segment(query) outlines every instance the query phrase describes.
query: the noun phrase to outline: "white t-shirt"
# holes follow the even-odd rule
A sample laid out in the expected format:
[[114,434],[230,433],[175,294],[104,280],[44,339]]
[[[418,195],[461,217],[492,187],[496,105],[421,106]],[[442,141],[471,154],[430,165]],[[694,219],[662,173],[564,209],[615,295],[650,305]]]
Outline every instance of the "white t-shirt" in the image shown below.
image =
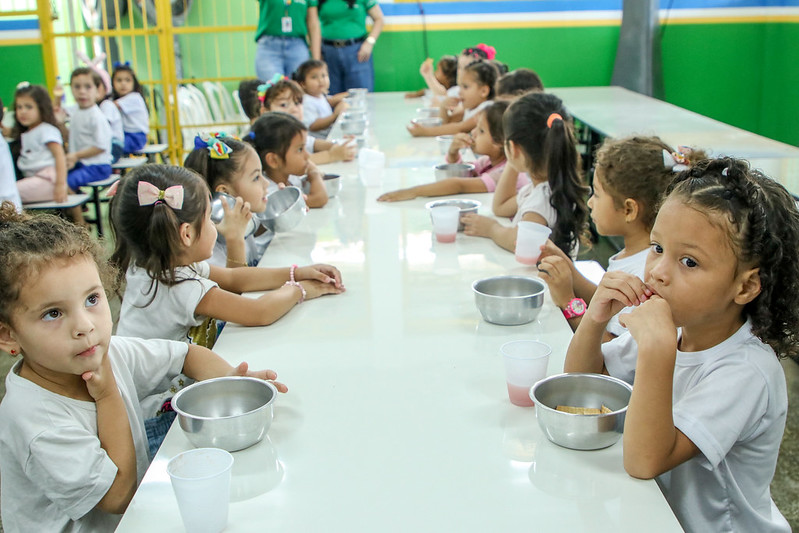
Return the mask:
[[[273,232],[268,230],[257,236],[253,234],[245,238],[245,247],[246,261],[248,266],[257,266],[268,245],[274,236]],[[227,266],[227,251],[225,243],[217,240],[214,247],[213,255],[208,261],[211,265],[215,265],[223,267]]]
[[[0,466],[2,486],[2,525],[5,532],[63,531],[78,532],[113,531],[121,517],[94,508],[112,485],[118,469],[101,446],[98,436],[96,405],[92,402],[72,399],[49,391],[18,375],[22,360],[12,367],[6,378],[7,391],[0,407]],[[148,446],[139,399],[157,389],[162,380],[181,371],[188,348],[184,343],[165,341],[112,337],[109,346],[109,357],[116,382],[126,408],[136,452],[138,485],[149,465]]]
[[117,331],[119,335],[169,339],[211,347],[216,338],[216,320],[210,317],[195,315],[195,308],[210,289],[217,287],[217,283],[208,279],[210,272],[209,263],[202,261],[189,266],[181,266],[176,269],[175,276],[179,282],[171,286],[160,284],[151,279],[145,270],[133,266],[129,268],[126,274],[126,288],[121,307]]
[[[729,338],[710,349],[698,352],[677,352],[673,383],[673,414],[675,426],[699,448],[700,454],[656,478],[662,491],[684,529],[691,532],[790,532],[790,527],[771,500],[769,488],[775,469],[787,413],[787,394],[784,373],[774,352],[751,333],[751,324],[747,322]],[[629,332],[601,346],[609,375],[634,383],[637,346]]]
[[85,165],[110,165],[112,160],[111,151],[111,129],[107,119],[97,105],[93,105],[85,109],[77,108],[73,109],[70,116],[69,152],[74,153],[90,147],[96,147],[104,150],[99,154],[79,161]]
[[472,109],[464,110],[463,120],[467,120],[480,112],[493,103],[490,99],[480,103],[479,105]]
[[55,166],[55,160],[47,144],[52,143],[63,145],[63,141],[61,133],[58,128],[48,123],[43,122],[32,129],[25,132],[20,135],[21,148],[20,155],[17,161],[17,166],[24,176],[31,176],[41,169]]
[[514,225],[521,221],[525,213],[534,212],[542,216],[546,221],[548,227],[553,228],[557,221],[557,213],[554,207],[550,204],[551,190],[549,183],[545,181],[537,185],[531,182],[520,189],[517,194],[517,211],[513,219]]
[[[288,180],[289,187],[290,186],[298,187],[301,190],[306,194],[308,193],[308,189],[304,187],[305,183],[303,179],[303,176],[289,175]],[[277,183],[267,176],[267,186],[268,184],[267,195],[272,194],[280,190]]]
[[133,133],[147,133],[149,130],[149,113],[142,95],[137,92],[132,92],[114,100],[120,110],[122,121],[122,125],[124,132]]
[[16,176],[14,170],[14,166],[9,147],[4,138],[0,134],[0,204],[3,201],[11,201],[16,206],[18,210],[22,210],[22,204],[16,184]]
[[[609,258],[607,271],[622,271],[634,275],[643,280],[646,260],[650,250],[647,248],[639,252],[628,257],[617,259],[620,252]],[[618,318],[621,314],[631,312],[635,307],[626,307],[612,317],[606,327],[608,332],[618,337],[623,333],[627,331],[619,322]]]
[[451,87],[447,89],[446,96],[449,97],[455,97],[455,98],[459,97],[460,93],[460,86],[456,84]]
[[112,141],[117,144],[122,145],[124,144],[124,132],[122,124],[122,117],[118,108],[110,99],[106,99],[98,104],[101,110],[108,120],[112,134]]
[[[327,117],[333,114],[333,110],[327,99],[324,95],[316,97],[306,94],[303,97],[303,123],[308,127],[319,118]],[[312,137],[325,139],[331,128],[328,128],[321,130],[309,132]]]
[[317,139],[311,135],[307,135],[306,138],[306,150],[310,153],[314,153],[314,145]]

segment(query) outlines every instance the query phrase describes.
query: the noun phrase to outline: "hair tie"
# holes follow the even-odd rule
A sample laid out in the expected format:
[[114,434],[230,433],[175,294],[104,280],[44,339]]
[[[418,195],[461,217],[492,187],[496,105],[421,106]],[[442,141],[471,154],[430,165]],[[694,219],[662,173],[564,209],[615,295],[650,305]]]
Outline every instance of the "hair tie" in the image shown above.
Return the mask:
[[[674,173],[682,171],[688,170],[690,162],[686,154],[680,151],[674,152],[670,152],[664,148],[662,151],[664,168],[671,169]],[[680,147],[681,149],[685,149],[685,147]]]
[[255,140],[255,135],[254,131],[250,131],[245,137],[253,141]]
[[184,194],[184,189],[182,185],[171,186],[163,190],[148,182],[144,181],[139,181],[137,191],[138,200],[140,206],[155,205],[159,203],[165,203],[170,207],[177,210],[182,209]]
[[21,81],[23,82],[18,83],[16,87],[16,90],[20,90],[29,88],[31,86],[30,82],[26,81]]
[[722,176],[727,177],[728,177],[728,175],[729,167],[725,167],[722,171],[721,174]]
[[287,77],[279,73],[275,73],[270,80],[265,83],[261,84],[257,86],[257,95],[262,104],[265,100],[266,92],[272,87],[281,81],[289,79]]
[[195,148],[200,149],[207,149],[209,152],[209,156],[213,159],[229,159],[229,154],[234,151],[222,140],[224,139],[233,137],[221,132],[212,132],[205,134],[199,134],[195,137],[194,142]]
[[130,67],[130,63],[129,61],[125,61],[124,63],[119,61],[115,61],[112,66],[113,66],[114,69],[116,69],[120,67]]
[[555,120],[558,120],[563,121],[563,119],[561,115],[557,113],[551,113],[548,118],[547,121],[547,128],[551,128]]
[[493,60],[496,55],[496,50],[495,48],[484,43],[479,43],[475,48],[482,50],[486,55],[488,60]]

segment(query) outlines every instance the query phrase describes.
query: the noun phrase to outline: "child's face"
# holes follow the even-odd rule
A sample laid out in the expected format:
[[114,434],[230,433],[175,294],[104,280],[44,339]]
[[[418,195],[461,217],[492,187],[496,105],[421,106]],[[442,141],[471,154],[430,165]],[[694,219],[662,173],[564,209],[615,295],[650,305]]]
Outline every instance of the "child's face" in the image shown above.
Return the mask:
[[294,95],[291,90],[287,90],[271,101],[269,109],[266,111],[277,112],[281,112],[289,114],[302,121],[302,109],[300,104],[294,99]]
[[199,235],[195,234],[190,248],[188,251],[188,264],[206,260],[212,256],[217,237],[217,231],[216,226],[211,219],[211,211],[210,200],[207,200],[203,223]]
[[309,154],[306,149],[306,142],[307,132],[303,131],[294,137],[284,159],[284,164],[283,171],[288,174],[300,176],[305,174],[309,158]]
[[81,109],[85,109],[97,104],[96,103],[97,97],[97,89],[91,76],[89,75],[78,75],[73,78],[71,82],[71,90],[76,102]]
[[15,100],[15,115],[16,121],[24,127],[29,128],[38,125],[41,121],[41,114],[38,106],[32,97],[28,95],[20,95]]
[[739,317],[742,309],[734,305],[734,298],[739,288],[740,278],[746,273],[744,268],[737,274],[738,264],[736,255],[731,247],[724,220],[717,215],[706,215],[686,205],[680,199],[669,199],[661,207],[651,233],[652,245],[646,263],[644,280],[655,293],[663,298],[670,305],[675,325],[679,327],[688,328],[693,332],[708,332],[717,331],[718,325],[728,323],[731,313]]
[[261,162],[255,150],[251,149],[247,149],[247,153],[242,161],[240,170],[238,174],[230,185],[231,190],[227,192],[233,196],[239,196],[245,201],[250,203],[250,207],[252,212],[260,213],[265,211],[267,202],[267,190],[268,184],[266,179],[263,174]]
[[472,149],[475,154],[482,155],[492,155],[501,153],[502,147],[501,145],[496,144],[491,136],[487,122],[485,117],[485,113],[479,113],[477,124],[471,134],[474,144]]
[[113,88],[120,97],[128,94],[132,92],[134,88],[134,82],[133,75],[127,71],[122,70],[115,73],[112,80]]
[[74,383],[74,377],[99,368],[103,358],[107,354],[112,328],[111,313],[94,260],[83,255],[70,260],[58,261],[43,268],[41,272],[28,278],[21,290],[16,312],[8,334],[17,343],[27,366],[41,376],[56,383]]
[[609,192],[605,190],[602,184],[602,168],[597,168],[594,174],[593,181],[593,192],[588,201],[588,206],[590,210],[590,214],[598,233],[605,236],[624,235],[625,213],[623,208],[617,207],[614,198]]
[[473,109],[486,100],[489,90],[487,86],[479,84],[474,73],[466,71],[460,76],[459,80],[460,92],[459,96],[463,104],[464,109]]
[[456,81],[459,83],[465,68],[476,59],[471,56],[460,54],[457,60],[457,68]]
[[326,66],[311,70],[307,75],[305,80],[302,85],[304,90],[311,96],[320,96],[324,94],[327,94],[330,84],[327,67]]

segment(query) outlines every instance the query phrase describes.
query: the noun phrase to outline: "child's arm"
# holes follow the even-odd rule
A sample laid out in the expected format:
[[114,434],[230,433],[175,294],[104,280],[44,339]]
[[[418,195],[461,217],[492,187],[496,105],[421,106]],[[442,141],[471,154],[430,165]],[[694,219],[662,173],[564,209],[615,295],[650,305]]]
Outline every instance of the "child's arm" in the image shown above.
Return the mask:
[[66,158],[62,144],[55,142],[51,142],[46,145],[51,152],[55,161],[56,175],[56,179],[54,189],[54,202],[66,202],[68,193],[67,182],[67,167]]
[[501,217],[513,217],[516,213],[518,209],[516,184],[518,180],[519,172],[509,163],[504,166],[497,183],[492,202],[492,210],[495,215]]
[[111,486],[96,507],[106,512],[117,514],[123,513],[131,501],[137,485],[137,473],[136,454],[127,413],[124,402],[117,386],[107,352],[103,357],[100,367],[96,370],[83,373],[82,377],[86,383],[87,390],[96,403],[98,436],[101,446],[117,468],[116,476]]
[[423,88],[416,91],[409,91],[405,93],[405,98],[408,99],[419,98],[424,96],[426,91],[424,88]]
[[597,286],[580,273],[573,261],[559,248],[551,240],[547,240],[546,244],[541,248],[542,252],[541,256],[542,260],[552,257],[559,257],[566,261],[566,264],[570,270],[573,292],[575,296],[583,299],[586,303],[590,303]]
[[639,347],[636,367],[635,384],[626,415],[624,437],[624,469],[634,478],[651,479],[683,463],[699,453],[697,446],[674,426],[672,398],[673,378],[677,346],[677,335],[669,304],[658,296],[652,296],[637,309],[620,317],[621,324],[627,328]]
[[327,191],[324,185],[323,175],[317,167],[311,162],[309,162],[306,171],[306,179],[310,185],[310,189],[306,199],[306,204],[311,208],[322,208],[328,201],[328,196]]
[[[432,58],[427,58],[420,66],[420,73],[425,81],[429,89],[436,95],[442,96],[446,95],[447,90],[435,77]],[[419,96],[423,96],[425,91],[422,89]]]
[[412,123],[407,126],[408,131],[415,137],[426,136],[430,136],[447,135],[461,133],[467,133],[475,128],[478,117],[474,116],[466,120],[437,126],[422,126]]
[[278,375],[273,370],[249,371],[247,363],[241,363],[236,368],[232,366],[214,352],[204,347],[196,345],[189,345],[182,372],[187,376],[198,381],[226,376],[247,376],[272,381],[280,392],[287,392],[287,388],[284,384],[274,381]]
[[334,95],[329,95],[326,97],[331,107],[335,107],[342,103],[345,98],[349,96],[349,93],[345,91],[346,92],[341,92]]
[[73,168],[78,161],[98,155],[104,152],[103,149],[95,146],[91,146],[76,152],[71,152],[66,155],[66,164],[68,169]]
[[[326,129],[336,121],[340,114],[348,108],[348,103],[341,101],[335,105],[332,114],[324,117],[320,117],[313,121],[309,126],[309,131],[318,131]],[[340,93],[345,95],[347,93]]]
[[444,196],[449,195],[471,193],[483,193],[487,192],[487,188],[484,182],[476,177],[468,178],[452,177],[440,181],[385,193],[376,199],[379,201],[390,202],[409,200],[420,196],[425,197]]
[[356,157],[357,145],[351,138],[342,143],[338,143],[320,139],[314,139],[314,153],[310,154],[310,161],[316,165],[324,164],[341,161],[351,161]]
[[233,268],[247,266],[246,253],[245,233],[249,222],[252,216],[249,203],[243,201],[242,197],[237,197],[234,207],[230,208],[226,201],[221,202],[224,213],[223,221],[216,226],[219,234],[223,236],[225,240],[226,250],[226,267]]

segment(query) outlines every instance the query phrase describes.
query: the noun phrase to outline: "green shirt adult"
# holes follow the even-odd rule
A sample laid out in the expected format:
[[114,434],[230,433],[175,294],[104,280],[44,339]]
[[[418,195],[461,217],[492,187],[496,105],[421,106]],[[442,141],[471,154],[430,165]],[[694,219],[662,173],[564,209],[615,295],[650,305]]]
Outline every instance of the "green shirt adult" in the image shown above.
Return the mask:
[[[259,0],[259,20],[255,38],[256,42],[262,35],[277,36],[289,36],[303,38],[308,34],[306,21],[308,7],[318,7],[318,0]],[[292,28],[290,32],[284,32],[282,28],[282,18],[287,14],[292,20]]]
[[355,0],[351,9],[346,0],[325,0],[320,8],[321,34],[323,39],[338,40],[356,39],[367,36],[366,23],[367,12],[378,4],[377,0]]

